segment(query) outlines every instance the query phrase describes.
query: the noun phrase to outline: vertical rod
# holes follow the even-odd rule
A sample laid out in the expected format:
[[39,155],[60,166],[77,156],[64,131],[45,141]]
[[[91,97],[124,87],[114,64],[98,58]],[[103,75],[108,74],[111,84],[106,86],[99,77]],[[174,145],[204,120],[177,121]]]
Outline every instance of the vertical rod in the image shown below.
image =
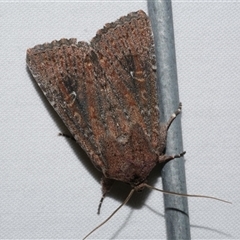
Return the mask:
[[[177,77],[174,37],[171,0],[148,0],[148,9],[153,29],[157,62],[158,90],[160,104],[161,122],[166,122],[174,111],[177,109],[179,102],[179,97]],[[182,239],[191,239],[190,234],[190,228],[188,212],[188,203],[186,197],[182,197],[164,194],[165,217],[166,223],[167,237],[169,240]],[[164,190],[180,193],[187,193],[186,185],[184,161],[183,157],[178,159],[175,159],[167,163],[162,170],[162,182]],[[177,154],[183,151],[180,114],[174,121],[168,132],[166,154],[169,155]]]

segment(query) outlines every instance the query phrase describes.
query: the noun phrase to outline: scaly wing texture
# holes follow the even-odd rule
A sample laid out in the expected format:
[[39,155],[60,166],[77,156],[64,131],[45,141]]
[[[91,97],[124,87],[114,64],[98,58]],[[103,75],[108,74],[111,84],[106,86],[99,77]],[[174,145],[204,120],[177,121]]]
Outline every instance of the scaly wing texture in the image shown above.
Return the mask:
[[[87,153],[95,166],[103,172],[109,163],[104,153],[105,143],[112,140],[123,146],[133,134],[134,139],[144,135],[143,145],[148,145],[146,151],[158,153],[160,127],[159,122],[159,111],[157,105],[156,72],[152,33],[149,20],[145,13],[141,10],[121,18],[114,23],[106,24],[104,28],[100,30],[90,43],[82,42],[77,43],[76,39],[62,39],[48,44],[38,45],[27,51],[27,64],[38,84],[51,104],[62,119],[76,140]],[[143,132],[132,134],[138,130]]]

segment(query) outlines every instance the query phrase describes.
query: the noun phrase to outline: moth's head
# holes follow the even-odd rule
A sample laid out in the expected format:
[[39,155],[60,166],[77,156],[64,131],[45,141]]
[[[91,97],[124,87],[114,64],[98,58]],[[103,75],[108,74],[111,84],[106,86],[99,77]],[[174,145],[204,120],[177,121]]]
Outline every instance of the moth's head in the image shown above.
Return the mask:
[[134,187],[134,190],[137,192],[142,192],[146,186],[145,183],[146,185],[145,181],[144,183],[141,183]]

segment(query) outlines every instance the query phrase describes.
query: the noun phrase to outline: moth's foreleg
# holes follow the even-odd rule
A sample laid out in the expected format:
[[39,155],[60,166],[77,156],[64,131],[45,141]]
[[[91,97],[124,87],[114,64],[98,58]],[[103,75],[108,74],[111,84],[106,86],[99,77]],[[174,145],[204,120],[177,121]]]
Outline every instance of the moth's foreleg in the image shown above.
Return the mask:
[[166,124],[168,130],[171,125],[173,121],[177,116],[178,115],[181,113],[182,108],[182,104],[180,101],[178,108],[171,116],[167,123]]
[[163,155],[159,156],[159,163],[163,163],[168,161],[173,160],[173,159],[182,157],[186,152],[186,151],[183,152],[179,154],[173,155],[166,156],[168,155]]
[[62,136],[68,138],[74,141],[76,141],[74,137],[70,135],[64,133],[60,133],[57,135]]
[[[163,163],[168,161],[173,160],[173,159],[182,157],[186,152],[185,151],[179,154],[167,156],[168,155],[160,155],[159,158],[159,163]],[[173,114],[172,114],[170,118],[166,124],[164,124],[165,130],[168,130],[170,126],[173,121],[177,116],[178,115],[181,113],[182,108],[182,104],[180,102],[178,108]]]
[[107,178],[103,176],[101,180],[102,190],[102,196],[100,202],[99,201],[98,212],[96,213],[100,214],[100,211],[102,203],[107,193],[111,190],[114,180],[110,179]]

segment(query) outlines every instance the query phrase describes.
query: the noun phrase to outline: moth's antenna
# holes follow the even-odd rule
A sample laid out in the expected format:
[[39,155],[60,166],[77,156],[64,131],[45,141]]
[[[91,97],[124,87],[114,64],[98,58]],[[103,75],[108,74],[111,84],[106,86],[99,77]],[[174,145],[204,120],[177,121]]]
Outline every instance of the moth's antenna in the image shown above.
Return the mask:
[[109,217],[96,227],[89,233],[83,238],[83,240],[87,238],[89,236],[95,231],[102,226],[115,215],[115,214],[123,205],[127,204],[127,203],[133,194],[135,190],[136,189],[132,189],[125,200],[124,201]]
[[223,202],[231,204],[233,204],[229,201],[228,201],[218,198],[210,196],[204,195],[200,195],[186,194],[173,192],[167,191],[162,190],[154,187],[145,183],[143,183],[139,185],[138,186],[131,190],[124,202],[112,213],[109,217],[96,227],[89,233],[83,238],[83,240],[87,238],[89,236],[95,231],[102,226],[115,215],[115,214],[123,205],[127,204],[127,203],[133,194],[135,190],[138,191],[138,189],[143,189],[141,188],[147,187],[147,188],[159,191],[165,194],[175,195],[179,196],[188,197],[194,197],[207,198]]
[[166,194],[175,195],[187,197],[194,197],[207,198],[212,199],[223,202],[231,204],[233,204],[229,201],[228,201],[218,198],[210,196],[202,195],[200,195],[186,194],[173,192],[167,191],[162,190],[149,185],[145,183],[142,184],[143,187],[147,187],[147,188],[156,190]]

